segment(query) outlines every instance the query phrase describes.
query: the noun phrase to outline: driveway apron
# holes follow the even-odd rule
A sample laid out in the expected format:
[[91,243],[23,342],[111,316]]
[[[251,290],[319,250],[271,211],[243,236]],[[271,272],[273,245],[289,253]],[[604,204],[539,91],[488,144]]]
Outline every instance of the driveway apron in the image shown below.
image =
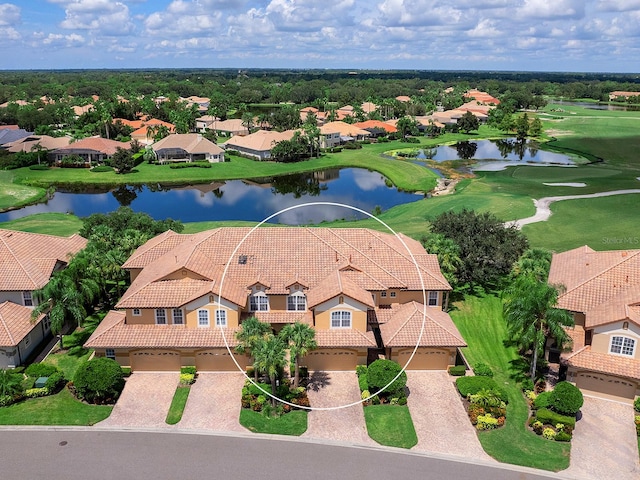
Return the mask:
[[416,450],[463,456],[469,458],[481,459],[487,461],[494,461],[491,457],[485,453],[479,442],[476,432],[468,417],[462,402],[448,373],[440,371],[407,371],[407,385],[409,389],[408,405],[418,438],[418,444],[412,448]]
[[[364,418],[363,408],[360,402],[361,397],[355,372],[341,372],[335,371],[327,372],[319,371],[311,374],[308,396],[312,407],[331,408],[330,410],[313,410],[308,413],[308,430],[302,435],[305,437],[323,439],[362,445],[377,445],[368,435]],[[353,406],[341,408],[332,408],[354,403],[358,402]]]
[[580,419],[576,424],[572,441],[570,467],[562,473],[574,478],[585,479],[610,480],[636,479],[640,478],[640,466],[638,458],[638,451],[633,409],[632,405],[591,397],[585,397]]
[[114,427],[169,427],[165,422],[167,414],[177,386],[179,382],[179,372],[164,373],[144,372],[136,372],[127,379],[125,386],[110,416],[97,426]]
[[176,425],[180,428],[201,429],[221,431],[247,432],[247,430],[239,424],[239,418],[241,407],[241,392],[245,377],[241,372],[208,372],[206,373],[199,373],[196,381],[192,386],[181,421]]

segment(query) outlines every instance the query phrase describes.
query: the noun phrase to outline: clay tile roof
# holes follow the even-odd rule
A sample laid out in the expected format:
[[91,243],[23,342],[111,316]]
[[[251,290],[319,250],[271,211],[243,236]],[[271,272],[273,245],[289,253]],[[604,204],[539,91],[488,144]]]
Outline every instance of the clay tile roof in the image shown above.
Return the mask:
[[201,297],[213,291],[213,283],[209,281],[187,278],[176,280],[166,280],[150,283],[144,286],[118,303],[117,308],[172,308],[181,306],[193,300]]
[[237,346],[235,335],[238,329],[203,328],[187,328],[183,325],[167,325],[159,326],[155,325],[125,324],[125,313],[120,311],[110,311],[105,317],[89,339],[84,345],[87,348],[112,348],[115,344],[120,348],[182,348],[186,347],[195,348],[225,347],[225,337],[229,347]]
[[33,291],[45,286],[58,262],[67,263],[72,255],[83,249],[86,245],[86,240],[78,235],[64,237],[7,230],[0,229],[0,291]]
[[447,313],[438,308],[425,307],[417,302],[410,302],[396,308],[388,321],[380,326],[381,336],[386,347],[414,347],[420,338],[419,346],[467,346],[455,325]]
[[394,133],[398,131],[397,128],[390,124],[379,120],[366,120],[368,121],[358,122],[354,123],[353,125],[358,127],[362,129],[382,129],[389,133]]
[[84,150],[97,151],[105,154],[106,155],[113,155],[118,147],[125,149],[130,148],[130,142],[121,142],[100,137],[89,137],[77,141],[54,151],[57,154],[72,154],[77,151]]
[[191,154],[219,154],[223,152],[223,149],[201,135],[194,133],[190,133],[186,134],[171,134],[155,143],[152,146],[153,150],[157,152],[163,149],[180,149]]
[[364,332],[352,329],[330,329],[328,330],[316,330],[315,337],[318,347],[322,348],[359,347],[377,347],[372,331]]
[[316,286],[310,289],[307,295],[308,306],[312,308],[339,295],[345,295],[366,305],[372,308],[375,306],[370,293],[363,288],[358,286],[341,271],[337,270],[327,277]]
[[640,360],[629,358],[619,355],[613,355],[606,353],[593,352],[590,346],[586,346],[566,358],[566,363],[576,368],[582,368],[601,373],[625,377],[637,380],[640,380]]
[[273,312],[250,312],[244,315],[246,317],[254,316],[263,323],[276,324],[292,324],[298,322],[309,325],[313,325],[313,319],[311,311],[275,311]]
[[33,330],[34,326],[43,319],[45,315],[40,315],[34,323],[30,322],[32,309],[7,301],[0,304],[0,347],[15,347],[22,341],[27,334]]
[[270,151],[274,146],[276,144],[284,140],[292,140],[294,133],[293,129],[283,132],[269,131],[263,130],[259,130],[251,134],[244,136],[235,136],[223,143],[224,148],[244,148],[256,151]]
[[331,122],[328,122],[319,128],[322,134],[339,132],[341,136],[349,136],[353,137],[360,136],[369,136],[372,134],[368,131],[351,124],[341,121],[335,121]]

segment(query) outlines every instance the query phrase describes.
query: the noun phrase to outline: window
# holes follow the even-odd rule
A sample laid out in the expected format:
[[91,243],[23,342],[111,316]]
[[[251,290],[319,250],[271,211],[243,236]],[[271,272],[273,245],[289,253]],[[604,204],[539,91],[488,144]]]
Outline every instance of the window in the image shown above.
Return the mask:
[[22,292],[23,300],[23,305],[28,307],[33,306],[33,303],[32,292],[28,291],[24,291]]
[[31,341],[31,334],[29,333],[25,336],[24,340],[24,344],[26,348],[27,347],[30,345]]
[[438,303],[438,292],[436,291],[430,291],[428,295],[428,305],[431,306],[436,306]]
[[133,316],[141,316],[141,310],[138,308],[134,308],[132,311]]
[[155,312],[155,321],[157,325],[165,325],[167,324],[166,311],[165,309],[156,309]]
[[397,292],[394,291],[390,292],[390,296],[391,298],[395,298],[396,297],[396,293]]
[[347,311],[333,311],[331,314],[331,328],[351,328],[351,312]]
[[48,314],[44,317],[43,322],[44,330],[47,331],[49,331],[51,327],[51,321],[49,316]]
[[618,354],[628,356],[634,356],[635,344],[635,340],[631,338],[627,337],[619,336],[613,336],[611,340],[610,353]]
[[183,325],[184,323],[183,311],[179,308],[175,308],[172,312],[173,324],[176,325]]
[[382,291],[380,294],[381,297],[383,298],[387,297],[387,293],[386,291]]
[[296,293],[289,295],[287,299],[287,310],[292,311],[306,311],[306,299],[305,295],[300,292],[296,292]]
[[198,310],[198,326],[203,327],[208,327],[209,325],[209,311],[205,309],[201,310]]
[[216,310],[216,326],[222,327],[226,327],[227,325],[227,314],[226,310]]
[[268,297],[262,292],[260,292],[255,294],[250,297],[250,311],[268,311],[269,307]]
[[115,360],[115,350],[111,348],[107,348],[105,351],[105,356],[110,359]]

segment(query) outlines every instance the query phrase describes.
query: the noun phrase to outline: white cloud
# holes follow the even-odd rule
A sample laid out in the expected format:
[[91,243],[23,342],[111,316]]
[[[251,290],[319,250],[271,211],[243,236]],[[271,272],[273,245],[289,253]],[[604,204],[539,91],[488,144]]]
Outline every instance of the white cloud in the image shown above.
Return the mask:
[[54,34],[50,33],[42,38],[41,41],[42,44],[47,46],[62,47],[76,47],[81,46],[85,43],[85,39],[81,35],[75,34],[64,35],[60,34]]
[[519,10],[518,14],[520,18],[531,19],[546,19],[553,20],[563,18],[569,18],[578,19],[584,17],[585,0],[524,0],[524,4]]
[[0,26],[11,26],[20,23],[21,19],[21,11],[19,7],[13,4],[6,3],[4,4],[0,4]]
[[60,24],[61,28],[72,30],[90,30],[94,31],[99,35],[103,34],[117,36],[129,34],[134,30],[134,25],[130,18],[129,10],[128,6],[121,2],[112,2],[108,0],[78,0],[75,2],[65,4],[65,18]]

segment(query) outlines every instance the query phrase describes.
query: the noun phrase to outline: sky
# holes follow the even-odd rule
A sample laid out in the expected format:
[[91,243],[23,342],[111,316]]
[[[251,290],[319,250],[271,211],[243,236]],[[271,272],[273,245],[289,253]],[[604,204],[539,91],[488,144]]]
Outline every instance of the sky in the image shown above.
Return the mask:
[[640,73],[640,0],[232,0],[12,0],[0,4],[0,69],[153,68],[297,68],[460,70],[560,71]]

